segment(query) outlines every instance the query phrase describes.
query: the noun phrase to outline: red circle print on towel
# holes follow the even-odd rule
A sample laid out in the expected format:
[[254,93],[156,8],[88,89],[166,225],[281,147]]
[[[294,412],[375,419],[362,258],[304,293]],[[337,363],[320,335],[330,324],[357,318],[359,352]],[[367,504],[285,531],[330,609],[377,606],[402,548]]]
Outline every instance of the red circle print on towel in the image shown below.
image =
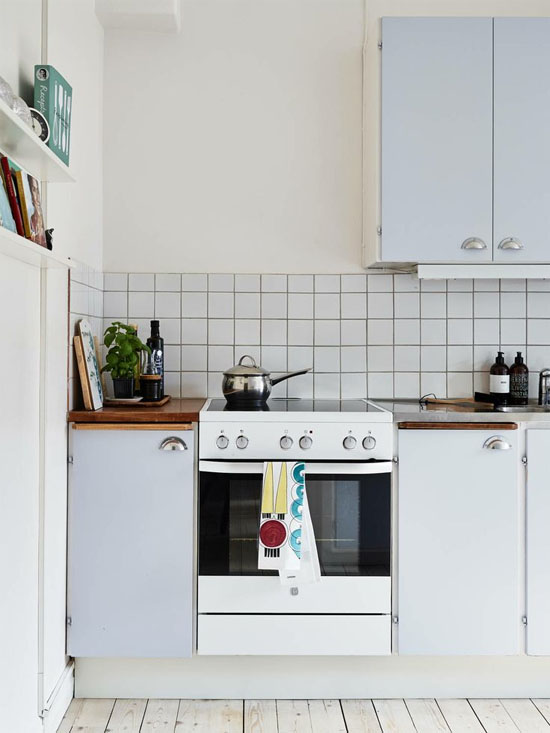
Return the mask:
[[259,535],[260,540],[263,546],[269,548],[277,548],[283,545],[287,537],[287,529],[285,524],[278,520],[267,520],[261,525]]

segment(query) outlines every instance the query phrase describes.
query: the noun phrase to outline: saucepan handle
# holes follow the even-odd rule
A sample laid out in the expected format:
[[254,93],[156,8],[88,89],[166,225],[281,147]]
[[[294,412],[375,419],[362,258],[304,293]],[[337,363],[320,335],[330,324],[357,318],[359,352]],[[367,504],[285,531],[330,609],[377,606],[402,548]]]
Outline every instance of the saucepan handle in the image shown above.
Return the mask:
[[272,385],[275,385],[282,381],[286,380],[292,377],[301,375],[309,372],[313,369],[311,368],[306,368],[301,370],[285,374],[271,380]]

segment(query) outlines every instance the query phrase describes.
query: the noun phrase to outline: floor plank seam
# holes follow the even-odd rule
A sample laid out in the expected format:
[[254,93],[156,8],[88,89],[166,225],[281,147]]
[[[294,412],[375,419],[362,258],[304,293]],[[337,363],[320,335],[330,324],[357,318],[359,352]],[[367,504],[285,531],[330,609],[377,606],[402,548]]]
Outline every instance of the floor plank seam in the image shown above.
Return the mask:
[[475,709],[472,704],[470,699],[466,699],[473,713],[478,720],[483,730],[487,733],[487,729],[483,724]]

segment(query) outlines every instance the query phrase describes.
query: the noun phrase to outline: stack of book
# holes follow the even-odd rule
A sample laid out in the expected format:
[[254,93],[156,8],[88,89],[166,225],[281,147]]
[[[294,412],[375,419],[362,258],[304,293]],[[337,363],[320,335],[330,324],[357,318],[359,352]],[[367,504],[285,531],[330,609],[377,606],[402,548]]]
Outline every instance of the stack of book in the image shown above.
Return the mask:
[[47,247],[44,221],[43,217],[39,182],[32,176],[20,168],[6,156],[0,156],[0,226],[29,239],[42,246]]

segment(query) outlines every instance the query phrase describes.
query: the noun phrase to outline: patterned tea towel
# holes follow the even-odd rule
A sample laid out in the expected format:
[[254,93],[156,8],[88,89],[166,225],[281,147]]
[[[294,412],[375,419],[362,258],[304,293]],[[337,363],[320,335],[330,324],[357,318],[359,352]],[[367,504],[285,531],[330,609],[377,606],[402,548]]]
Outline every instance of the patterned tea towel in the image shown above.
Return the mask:
[[301,462],[292,463],[280,462],[265,462],[264,466],[259,534],[259,544],[258,569],[278,569],[282,583],[291,585],[316,582],[320,581],[320,569],[313,527],[308,504],[305,482],[305,464]]

